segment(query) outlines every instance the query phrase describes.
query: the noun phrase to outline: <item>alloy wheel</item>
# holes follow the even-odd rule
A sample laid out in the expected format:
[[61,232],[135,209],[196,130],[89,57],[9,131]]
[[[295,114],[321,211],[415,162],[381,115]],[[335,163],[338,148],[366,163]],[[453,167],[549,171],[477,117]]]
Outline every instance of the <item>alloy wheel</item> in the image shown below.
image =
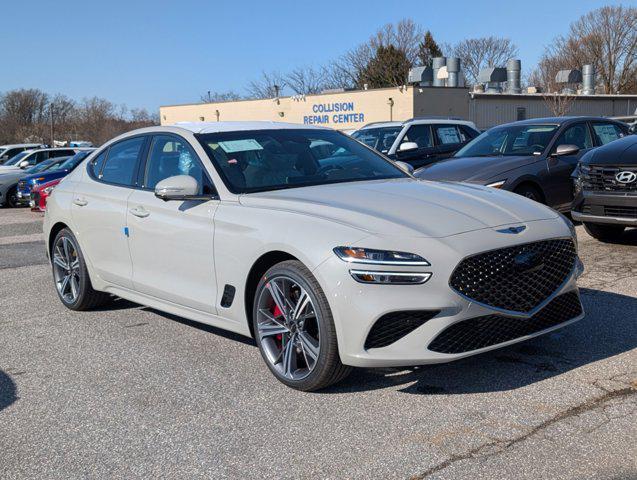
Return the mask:
[[277,276],[268,280],[261,292],[257,305],[257,327],[260,344],[267,360],[278,374],[289,380],[300,380],[307,377],[314,369],[318,361],[320,349],[319,320],[318,313],[308,292],[292,278],[285,276]]
[[80,293],[80,265],[77,247],[71,239],[65,236],[60,236],[56,242],[53,249],[53,266],[55,283],[58,293],[65,303],[72,304],[76,302]]

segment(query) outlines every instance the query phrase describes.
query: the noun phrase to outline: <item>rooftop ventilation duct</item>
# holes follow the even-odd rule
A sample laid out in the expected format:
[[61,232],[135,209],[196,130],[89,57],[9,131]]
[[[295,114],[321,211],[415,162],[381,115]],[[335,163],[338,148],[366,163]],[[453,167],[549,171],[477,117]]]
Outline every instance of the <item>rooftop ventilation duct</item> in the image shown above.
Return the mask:
[[507,93],[512,94],[521,94],[521,61],[518,59],[510,59],[507,63],[506,72],[507,70]]
[[571,69],[569,70],[561,70],[557,73],[555,78],[555,82],[559,84],[567,84],[582,83],[582,74],[579,70],[575,69]]
[[408,79],[408,84],[416,84],[420,86],[432,86],[433,82],[433,71],[432,67],[415,67],[409,70]]
[[582,76],[583,86],[582,93],[585,95],[595,95],[596,73],[594,65],[584,65],[582,69]]
[[452,57],[447,59],[446,69],[448,74],[447,83],[447,87],[458,87],[460,79],[460,58]]
[[497,67],[491,67],[480,70],[478,77],[478,83],[486,84],[486,93],[499,93],[501,90],[500,83],[507,81],[507,71],[505,68]]
[[446,66],[447,61],[446,57],[436,57],[432,59],[433,77],[433,87],[444,87],[444,80],[438,78],[438,71],[441,67]]

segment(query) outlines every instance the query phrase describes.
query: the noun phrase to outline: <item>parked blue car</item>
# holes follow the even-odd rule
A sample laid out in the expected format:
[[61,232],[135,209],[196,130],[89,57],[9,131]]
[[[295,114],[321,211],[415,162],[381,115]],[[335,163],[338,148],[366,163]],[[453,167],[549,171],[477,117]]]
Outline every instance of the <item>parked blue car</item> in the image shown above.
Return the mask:
[[68,158],[58,166],[49,169],[35,174],[29,175],[21,179],[18,183],[18,201],[24,203],[28,203],[30,198],[31,189],[37,185],[43,184],[55,179],[63,177],[67,175],[81,163],[93,150],[83,150]]

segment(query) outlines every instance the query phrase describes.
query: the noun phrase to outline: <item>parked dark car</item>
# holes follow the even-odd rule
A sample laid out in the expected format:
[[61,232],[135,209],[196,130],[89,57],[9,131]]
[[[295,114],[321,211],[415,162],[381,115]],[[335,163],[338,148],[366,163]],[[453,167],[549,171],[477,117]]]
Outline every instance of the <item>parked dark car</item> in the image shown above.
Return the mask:
[[67,175],[81,163],[94,149],[89,150],[83,150],[68,158],[57,166],[53,166],[44,171],[23,177],[18,183],[17,192],[19,202],[29,204],[31,190],[36,186]]
[[560,211],[569,211],[573,197],[573,184],[571,176],[580,158],[588,151],[618,139],[628,134],[626,124],[599,117],[560,117],[526,120],[491,128],[459,150],[453,157],[416,171],[415,175],[421,179],[470,182],[508,190],[546,204]]
[[573,219],[583,222],[585,228],[590,235],[601,240],[613,240],[618,238],[626,227],[637,227],[637,136],[631,135],[594,150],[583,156],[574,174],[575,196],[571,212]]

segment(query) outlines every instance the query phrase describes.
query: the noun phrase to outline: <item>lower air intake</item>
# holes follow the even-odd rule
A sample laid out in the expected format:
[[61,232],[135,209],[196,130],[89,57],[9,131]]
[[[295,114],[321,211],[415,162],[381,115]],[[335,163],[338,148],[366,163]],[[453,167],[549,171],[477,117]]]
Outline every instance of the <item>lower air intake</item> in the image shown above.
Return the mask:
[[558,325],[579,316],[582,312],[582,307],[578,295],[574,290],[557,297],[541,310],[530,318],[517,318],[500,315],[489,315],[465,320],[454,324],[441,332],[428,346],[429,350],[441,353],[452,354],[467,352],[498,344],[538,332]]
[[405,311],[388,313],[378,319],[372,327],[365,342],[365,349],[376,348],[381,348],[390,345],[413,331],[440,313],[440,310],[420,311]]

